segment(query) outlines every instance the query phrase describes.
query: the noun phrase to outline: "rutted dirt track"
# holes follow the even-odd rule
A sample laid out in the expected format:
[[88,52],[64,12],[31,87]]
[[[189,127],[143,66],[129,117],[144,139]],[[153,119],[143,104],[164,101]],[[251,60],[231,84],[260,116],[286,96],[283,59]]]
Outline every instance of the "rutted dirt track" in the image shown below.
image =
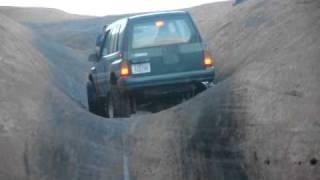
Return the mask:
[[[320,179],[320,125],[319,121],[320,103],[320,37],[320,2],[316,0],[258,0],[248,1],[235,7],[228,3],[210,4],[190,9],[192,14],[208,42],[217,61],[218,83],[215,87],[180,105],[163,112],[121,120],[104,119],[88,113],[85,109],[85,90],[86,73],[90,67],[85,58],[94,45],[95,36],[105,22],[109,22],[118,17],[107,17],[99,18],[70,15],[54,10],[0,8],[0,180],[46,179],[69,180],[107,179],[154,180],[170,179],[174,180],[253,179],[274,179],[313,180]],[[49,11],[51,16],[44,16]]]

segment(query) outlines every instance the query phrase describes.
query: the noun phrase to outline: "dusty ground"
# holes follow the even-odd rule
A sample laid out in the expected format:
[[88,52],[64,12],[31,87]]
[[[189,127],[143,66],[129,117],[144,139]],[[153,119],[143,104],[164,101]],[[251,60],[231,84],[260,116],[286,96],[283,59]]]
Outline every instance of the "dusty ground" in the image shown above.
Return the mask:
[[235,7],[228,3],[210,4],[194,8],[190,10],[208,42],[217,62],[218,84],[190,101],[166,111],[152,115],[137,116],[126,120],[108,120],[89,114],[85,109],[84,84],[89,65],[86,61],[86,54],[92,50],[95,35],[103,24],[118,17],[108,17],[98,18],[69,15],[60,11],[50,10],[50,15],[39,18],[38,14],[45,14],[49,10],[0,8],[0,161],[0,180],[49,179],[69,180],[106,179],[160,180],[165,179],[179,180],[246,179],[297,179],[315,180],[320,179],[319,161],[320,157],[320,126],[319,122],[320,98],[320,37],[320,2],[316,0],[259,0],[245,2]]

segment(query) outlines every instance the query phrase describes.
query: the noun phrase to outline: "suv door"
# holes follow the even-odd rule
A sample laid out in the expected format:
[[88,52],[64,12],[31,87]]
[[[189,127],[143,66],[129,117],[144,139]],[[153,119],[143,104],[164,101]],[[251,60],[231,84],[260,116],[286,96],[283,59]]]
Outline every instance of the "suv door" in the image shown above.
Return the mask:
[[101,45],[101,49],[98,56],[99,56],[99,58],[95,65],[95,69],[93,75],[94,76],[97,93],[98,96],[101,97],[105,97],[106,95],[106,90],[104,87],[106,83],[107,79],[105,69],[105,63],[106,63],[103,57],[105,52],[104,53],[105,49],[108,49],[110,40],[111,36],[110,30],[109,30],[104,33],[103,42]]
[[103,74],[104,78],[103,86],[101,86],[101,91],[102,91],[106,94],[108,93],[109,87],[110,81],[109,83],[110,77],[110,73],[111,75],[112,70],[110,69],[113,62],[122,58],[120,57],[120,53],[119,40],[120,42],[119,35],[120,26],[115,24],[115,26],[111,28],[108,32],[108,34],[105,41],[104,46],[102,50],[102,54],[100,62],[101,62],[101,69],[103,70]]

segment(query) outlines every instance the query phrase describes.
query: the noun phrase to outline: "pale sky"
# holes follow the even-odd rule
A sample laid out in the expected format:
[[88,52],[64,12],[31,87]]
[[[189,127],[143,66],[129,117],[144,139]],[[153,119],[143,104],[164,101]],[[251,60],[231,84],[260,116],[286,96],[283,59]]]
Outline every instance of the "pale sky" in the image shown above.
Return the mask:
[[202,4],[211,2],[226,1],[224,0],[133,0],[71,0],[0,0],[0,6],[11,6],[34,7],[47,7],[60,9],[70,13],[89,15],[95,15],[100,16],[104,15],[117,14],[131,13],[138,12],[155,11],[160,10],[169,10],[188,7]]

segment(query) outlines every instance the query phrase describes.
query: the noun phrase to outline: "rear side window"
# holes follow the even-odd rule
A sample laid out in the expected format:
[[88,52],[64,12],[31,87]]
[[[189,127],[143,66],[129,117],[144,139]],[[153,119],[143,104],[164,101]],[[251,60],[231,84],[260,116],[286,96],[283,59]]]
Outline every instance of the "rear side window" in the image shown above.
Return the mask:
[[172,44],[187,43],[190,41],[194,33],[191,23],[185,18],[171,18],[169,19],[159,19],[147,21],[139,23],[135,23],[132,28],[131,42],[131,46],[133,49],[140,48],[159,46]]
[[106,40],[103,52],[103,55],[106,55],[114,53],[118,51],[119,51],[119,46],[120,36],[119,34],[120,26],[115,26],[115,27],[108,31],[107,34]]
[[113,53],[119,51],[119,34],[120,26],[117,26],[113,28],[112,33],[112,46],[110,48],[110,52]]
[[104,43],[103,53],[101,54],[106,55],[110,54],[110,48],[112,44],[112,34],[110,30],[106,33],[105,45]]

